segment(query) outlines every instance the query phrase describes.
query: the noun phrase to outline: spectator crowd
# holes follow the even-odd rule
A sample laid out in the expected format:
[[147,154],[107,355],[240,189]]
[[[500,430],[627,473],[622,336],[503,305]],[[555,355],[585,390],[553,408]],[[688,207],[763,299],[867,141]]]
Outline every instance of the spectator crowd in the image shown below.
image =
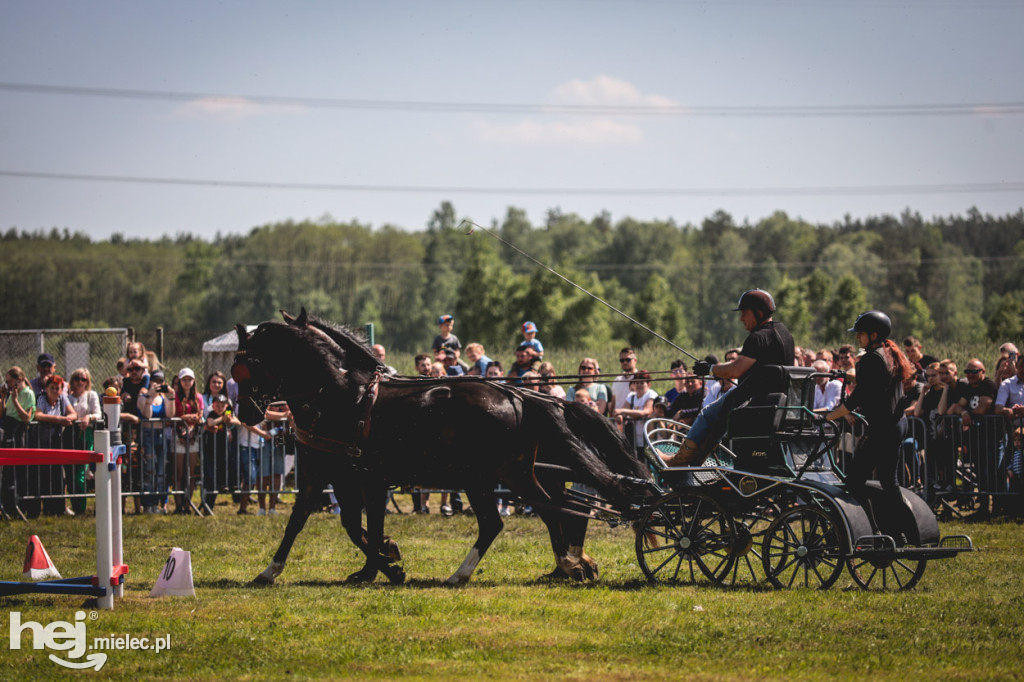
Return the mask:
[[[121,398],[123,430],[130,450],[122,469],[136,514],[188,513],[212,509],[218,495],[231,494],[239,514],[246,514],[255,502],[258,514],[275,514],[286,474],[285,455],[294,444],[288,437],[291,416],[285,403],[270,405],[261,424],[249,427],[235,417],[239,387],[219,370],[200,380],[190,367],[170,372],[155,355],[138,342],[129,344],[117,370],[96,389],[88,368],[73,369],[65,381],[50,353],[39,354],[34,377],[17,367],[8,368],[0,395],[4,409],[0,446],[92,449],[92,433],[103,419],[99,395],[111,387]],[[901,344],[916,373],[904,385],[906,415],[924,426],[903,445],[909,486],[926,487],[938,494],[950,492],[962,473],[955,467],[968,435],[999,418],[1006,424],[997,437],[986,438],[984,462],[976,461],[973,474],[987,481],[987,493],[1021,493],[1024,428],[1024,358],[1013,343],[1003,343],[989,368],[981,358],[969,358],[960,377],[957,360],[928,355],[917,338],[907,336]],[[431,352],[414,356],[415,373],[422,378],[477,376],[516,385],[590,407],[614,422],[640,450],[644,447],[643,423],[652,418],[668,418],[690,425],[703,408],[734,388],[732,380],[696,375],[681,358],[664,369],[645,368],[634,348],[621,348],[616,371],[605,374],[596,358],[583,357],[572,371],[560,375],[545,356],[539,325],[529,320],[521,324],[522,339],[507,366],[489,356],[481,343],[462,344],[455,332],[455,316],[439,315]],[[0,467],[0,511],[9,516],[74,515],[84,512],[92,475],[87,466]],[[826,414],[841,404],[856,384],[858,352],[851,344],[832,348],[795,348],[796,364],[814,368],[813,410]],[[448,517],[464,508],[459,493],[441,492],[440,512]],[[413,493],[414,512],[429,513],[429,492]],[[729,348],[722,355],[727,364],[739,356],[740,348]],[[497,500],[502,515],[513,513],[508,500]],[[378,343],[372,351],[385,364],[386,350]],[[719,358],[712,353],[699,364],[718,364]],[[201,485],[198,504],[193,500],[197,484]]]

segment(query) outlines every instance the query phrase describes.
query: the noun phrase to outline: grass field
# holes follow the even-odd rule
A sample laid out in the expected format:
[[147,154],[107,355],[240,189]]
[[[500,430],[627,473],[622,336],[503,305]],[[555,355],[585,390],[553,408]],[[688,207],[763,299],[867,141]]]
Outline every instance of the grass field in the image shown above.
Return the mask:
[[[588,551],[601,563],[602,582],[590,588],[536,580],[554,564],[540,520],[513,516],[467,587],[451,589],[441,583],[460,564],[476,533],[473,517],[388,516],[388,529],[401,544],[409,580],[401,587],[344,585],[343,578],[363,564],[333,516],[316,513],[297,542],[285,572],[271,588],[253,588],[248,582],[268,564],[288,517],[238,517],[223,503],[214,518],[131,516],[125,518],[126,557],[131,568],[124,599],[87,622],[88,639],[112,634],[148,637],[171,635],[169,651],[113,651],[101,672],[68,672],[48,660],[46,651],[0,645],[0,677],[6,680],[31,680],[80,675],[119,679],[459,678],[592,680],[597,679],[1014,679],[1024,676],[1021,645],[1024,640],[1024,528],[1014,521],[944,523],[943,533],[970,533],[981,551],[930,563],[918,589],[908,593],[867,593],[855,588],[845,574],[830,591],[647,586],[635,560],[631,531],[592,523]],[[24,547],[30,534],[38,534],[64,577],[94,572],[93,519],[88,516],[0,524],[0,580],[19,580]],[[6,612],[19,611],[23,622],[73,621],[77,610],[93,611],[94,605],[78,597],[31,595],[0,599]],[[173,545],[192,551],[196,598],[148,596]]]

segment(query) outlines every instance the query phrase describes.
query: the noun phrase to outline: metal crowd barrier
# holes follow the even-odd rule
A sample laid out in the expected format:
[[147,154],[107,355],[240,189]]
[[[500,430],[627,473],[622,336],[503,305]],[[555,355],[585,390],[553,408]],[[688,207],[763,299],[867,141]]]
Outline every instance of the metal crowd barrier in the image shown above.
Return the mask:
[[[924,418],[908,417],[908,432],[897,451],[899,485],[916,492],[928,501],[938,504],[940,500],[989,496],[1003,497],[1023,494],[1020,469],[1022,458],[1020,441],[1024,433],[1024,417],[1011,420],[995,415],[972,416],[970,426],[964,426],[960,415],[944,415],[930,428]],[[843,472],[847,469],[863,433],[863,423],[855,421],[852,425],[840,419],[841,434],[836,449],[836,464]],[[1018,431],[1018,445],[1014,445],[1013,432]]]
[[[972,416],[971,426],[964,426],[960,415],[945,415],[931,429],[924,418],[908,417],[908,433],[896,452],[899,462],[897,471],[900,485],[915,492],[928,501],[938,504],[940,500],[986,496],[1020,496],[1024,490],[1020,469],[1023,456],[1020,441],[1024,436],[1024,418],[1011,420],[995,415]],[[864,434],[863,422],[839,420],[840,433],[835,452],[835,463],[842,472],[848,469],[857,446]],[[1015,429],[1018,433],[1016,447],[1013,436]]]
[[[129,448],[122,467],[122,504],[131,497],[140,509],[163,509],[178,498],[187,503],[180,511],[209,515],[218,495],[296,494],[299,464],[288,444],[288,424],[276,424],[273,437],[256,449],[241,448],[238,428],[231,428],[225,448],[212,447],[200,424],[191,438],[179,439],[180,419],[148,419],[135,424],[122,422],[122,440]],[[931,430],[922,418],[908,418],[908,435],[897,451],[899,483],[931,502],[977,496],[1021,496],[1021,472],[1010,478],[1008,471],[1021,465],[1020,444],[1015,447],[1012,433],[1019,428],[1024,434],[1024,417],[1011,421],[996,415],[973,416],[971,425],[965,428],[959,416],[941,416]],[[67,502],[75,513],[84,512],[86,499],[93,496],[90,477],[83,465],[0,467],[0,511],[8,516],[31,517],[43,513],[64,514]],[[62,429],[32,421],[20,434],[4,434],[3,447],[92,449],[91,430],[76,425]],[[862,423],[840,420],[841,433],[835,453],[837,466],[846,471],[863,431]],[[414,488],[401,492],[457,492]],[[261,481],[267,488],[259,491]]]
[[[195,428],[190,438],[178,438],[184,424],[181,419],[148,419],[138,423],[122,422],[122,441],[128,448],[121,467],[122,506],[130,497],[138,510],[172,511],[180,499],[180,512],[210,514],[218,495],[297,494],[298,463],[288,444],[289,428],[286,423],[274,425],[274,436],[258,448],[243,448],[238,437],[241,428],[231,428],[223,448],[205,436],[202,424]],[[8,516],[30,518],[42,513],[60,515],[68,508],[77,513],[85,511],[87,498],[92,497],[91,474],[84,465],[42,465],[0,468],[0,509]],[[18,434],[4,434],[3,447],[92,449],[92,429],[83,429],[77,424],[62,429],[32,421]]]

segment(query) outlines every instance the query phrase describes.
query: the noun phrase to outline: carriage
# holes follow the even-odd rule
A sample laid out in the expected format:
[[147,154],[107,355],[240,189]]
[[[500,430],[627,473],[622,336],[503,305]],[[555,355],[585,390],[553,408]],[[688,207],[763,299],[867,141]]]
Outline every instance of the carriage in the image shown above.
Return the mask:
[[930,507],[916,494],[901,487],[903,505],[887,505],[876,482],[869,482],[867,492],[856,499],[846,487],[837,448],[845,432],[812,413],[814,380],[821,375],[806,367],[768,367],[788,390],[733,410],[729,416],[728,437],[731,447],[719,446],[700,467],[666,467],[659,455],[677,452],[688,426],[668,419],[652,419],[645,424],[646,455],[661,493],[655,500],[646,502],[636,511],[636,553],[640,567],[650,582],[671,583],[759,584],[766,581],[777,588],[799,586],[824,589],[833,585],[846,568],[855,582],[864,589],[911,589],[920,579],[929,560],[948,558],[973,549],[970,537],[963,535],[940,537],[937,521]]
[[[326,324],[303,311],[299,317],[261,324],[252,334],[239,326],[239,350],[231,373],[239,385],[239,414],[246,423],[257,424],[271,398],[289,402],[301,451],[312,474],[301,489],[283,539],[271,564],[254,582],[271,584],[283,569],[292,544],[310,514],[317,491],[332,481],[342,504],[341,524],[366,556],[366,565],[348,580],[366,583],[382,572],[395,584],[406,579],[396,542],[383,535],[384,502],[388,485],[428,484],[465,489],[477,513],[478,537],[462,565],[446,582],[466,583],[503,524],[490,500],[498,482],[535,508],[548,528],[559,574],[574,580],[597,579],[597,563],[582,550],[589,518],[634,527],[639,565],[649,580],[657,582],[749,583],[826,588],[835,583],[845,567],[864,588],[907,589],[918,583],[928,561],[974,549],[967,536],[941,538],[931,508],[910,491],[901,489],[903,503],[887,509],[880,488],[870,488],[858,499],[847,489],[835,450],[842,432],[812,413],[815,373],[808,367],[764,367],[758,370],[780,374],[772,383],[787,390],[730,411],[728,430],[730,448],[720,447],[699,467],[665,468],[658,453],[672,453],[681,445],[687,426],[666,419],[646,423],[647,466],[634,456],[630,442],[605,419],[586,406],[478,378],[423,380],[398,377],[382,378],[379,364],[363,340],[348,330]],[[366,505],[366,529],[361,526],[361,506]],[[482,458],[479,443],[492,443]]]

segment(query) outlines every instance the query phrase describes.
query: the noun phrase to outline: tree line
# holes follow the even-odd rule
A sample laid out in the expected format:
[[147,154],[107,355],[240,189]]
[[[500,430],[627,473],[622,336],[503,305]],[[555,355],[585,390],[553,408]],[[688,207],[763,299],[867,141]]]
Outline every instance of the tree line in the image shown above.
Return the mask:
[[[782,319],[800,343],[848,341],[847,327],[860,311],[875,307],[889,312],[898,331],[928,339],[966,341],[1024,339],[1024,209],[1006,216],[985,215],[972,208],[965,215],[925,219],[912,211],[816,226],[778,212],[753,224],[739,224],[722,210],[696,225],[625,218],[614,222],[606,212],[589,220],[553,209],[536,225],[517,207],[485,227],[501,240],[476,229],[471,235],[450,202],[442,202],[422,231],[321,220],[267,224],[242,235],[202,238],[189,234],[148,241],[117,235],[103,242],[66,230],[26,232],[11,228],[2,237],[4,257],[0,263],[0,325],[6,329],[121,327],[227,331],[237,322],[255,323],[303,306],[327,319],[358,326],[372,321],[378,341],[398,350],[414,352],[429,348],[440,313],[456,315],[456,334],[502,353],[516,345],[522,320],[536,321],[544,344],[570,348],[593,348],[619,344],[643,347],[652,337],[579,289],[592,293],[683,347],[727,346],[739,342],[743,334],[732,311],[740,292],[758,286],[774,293]],[[515,246],[581,287],[577,289],[517,252]]]

